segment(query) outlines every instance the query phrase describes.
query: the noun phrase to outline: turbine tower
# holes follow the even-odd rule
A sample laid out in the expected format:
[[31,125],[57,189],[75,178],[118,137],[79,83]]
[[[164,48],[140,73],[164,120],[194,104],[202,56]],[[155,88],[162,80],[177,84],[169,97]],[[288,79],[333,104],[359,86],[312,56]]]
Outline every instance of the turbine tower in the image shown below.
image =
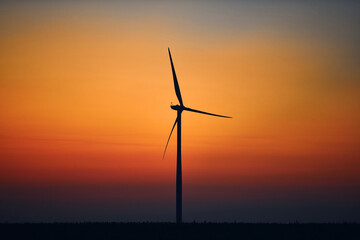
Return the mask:
[[183,103],[178,82],[170,51],[169,47],[168,49],[172,71],[175,90],[176,95],[178,99],[180,105],[171,105],[172,109],[177,111],[177,117],[174,124],[172,128],[168,139],[166,145],[163,156],[163,160],[165,155],[167,147],[173,131],[177,123],[177,155],[176,176],[176,223],[182,223],[182,176],[181,153],[181,115],[183,111],[187,111],[219,117],[228,118],[232,118],[228,116],[219,115],[201,111],[185,107]]

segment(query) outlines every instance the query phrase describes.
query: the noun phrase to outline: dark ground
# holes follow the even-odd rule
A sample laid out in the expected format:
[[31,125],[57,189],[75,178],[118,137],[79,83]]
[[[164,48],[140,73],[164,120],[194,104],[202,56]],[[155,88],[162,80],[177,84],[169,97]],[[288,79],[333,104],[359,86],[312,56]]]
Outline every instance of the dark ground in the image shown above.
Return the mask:
[[184,223],[179,226],[173,223],[60,223],[12,224],[8,224],[4,223],[0,225],[0,239],[4,240],[7,239],[278,239],[298,239],[304,240],[308,239],[315,240],[324,239],[328,240],[333,239],[339,239],[343,240],[348,239],[360,240],[360,224],[351,223],[335,224],[296,224],[271,224],[261,223],[257,224],[245,223]]

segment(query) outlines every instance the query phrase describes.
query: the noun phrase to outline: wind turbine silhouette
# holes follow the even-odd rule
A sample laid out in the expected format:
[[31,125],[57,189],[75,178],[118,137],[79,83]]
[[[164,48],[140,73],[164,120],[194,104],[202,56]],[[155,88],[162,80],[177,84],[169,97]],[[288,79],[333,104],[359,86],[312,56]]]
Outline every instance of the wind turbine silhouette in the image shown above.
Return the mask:
[[177,129],[177,159],[176,180],[176,223],[182,223],[182,178],[181,155],[181,115],[183,111],[188,111],[193,112],[220,117],[227,118],[232,118],[228,116],[219,115],[193,109],[185,107],[183,103],[178,82],[176,74],[171,55],[169,47],[168,49],[172,71],[175,90],[176,95],[179,101],[180,105],[171,105],[172,109],[177,111],[177,117],[174,124],[172,128],[168,139],[166,145],[163,156],[163,160],[164,159],[167,147],[173,131],[177,123],[178,126]]

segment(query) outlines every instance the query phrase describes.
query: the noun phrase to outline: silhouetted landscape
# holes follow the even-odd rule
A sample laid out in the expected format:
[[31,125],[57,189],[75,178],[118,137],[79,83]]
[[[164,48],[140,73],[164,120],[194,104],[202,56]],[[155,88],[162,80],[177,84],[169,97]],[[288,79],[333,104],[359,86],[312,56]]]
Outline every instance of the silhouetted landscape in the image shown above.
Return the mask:
[[267,223],[185,223],[181,224],[169,223],[117,223],[48,223],[0,224],[0,238],[3,239],[299,239],[303,240],[310,239],[360,239],[360,225],[357,223],[343,223],[339,224],[331,223],[306,223],[302,224],[296,223],[285,224]]

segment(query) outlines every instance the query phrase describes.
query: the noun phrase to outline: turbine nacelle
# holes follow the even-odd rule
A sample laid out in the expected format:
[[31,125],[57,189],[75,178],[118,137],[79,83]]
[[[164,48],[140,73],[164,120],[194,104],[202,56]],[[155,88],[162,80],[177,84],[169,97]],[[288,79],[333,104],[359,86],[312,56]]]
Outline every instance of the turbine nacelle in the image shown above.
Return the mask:
[[174,110],[179,111],[183,111],[184,110],[184,106],[178,105],[171,105],[170,107]]

